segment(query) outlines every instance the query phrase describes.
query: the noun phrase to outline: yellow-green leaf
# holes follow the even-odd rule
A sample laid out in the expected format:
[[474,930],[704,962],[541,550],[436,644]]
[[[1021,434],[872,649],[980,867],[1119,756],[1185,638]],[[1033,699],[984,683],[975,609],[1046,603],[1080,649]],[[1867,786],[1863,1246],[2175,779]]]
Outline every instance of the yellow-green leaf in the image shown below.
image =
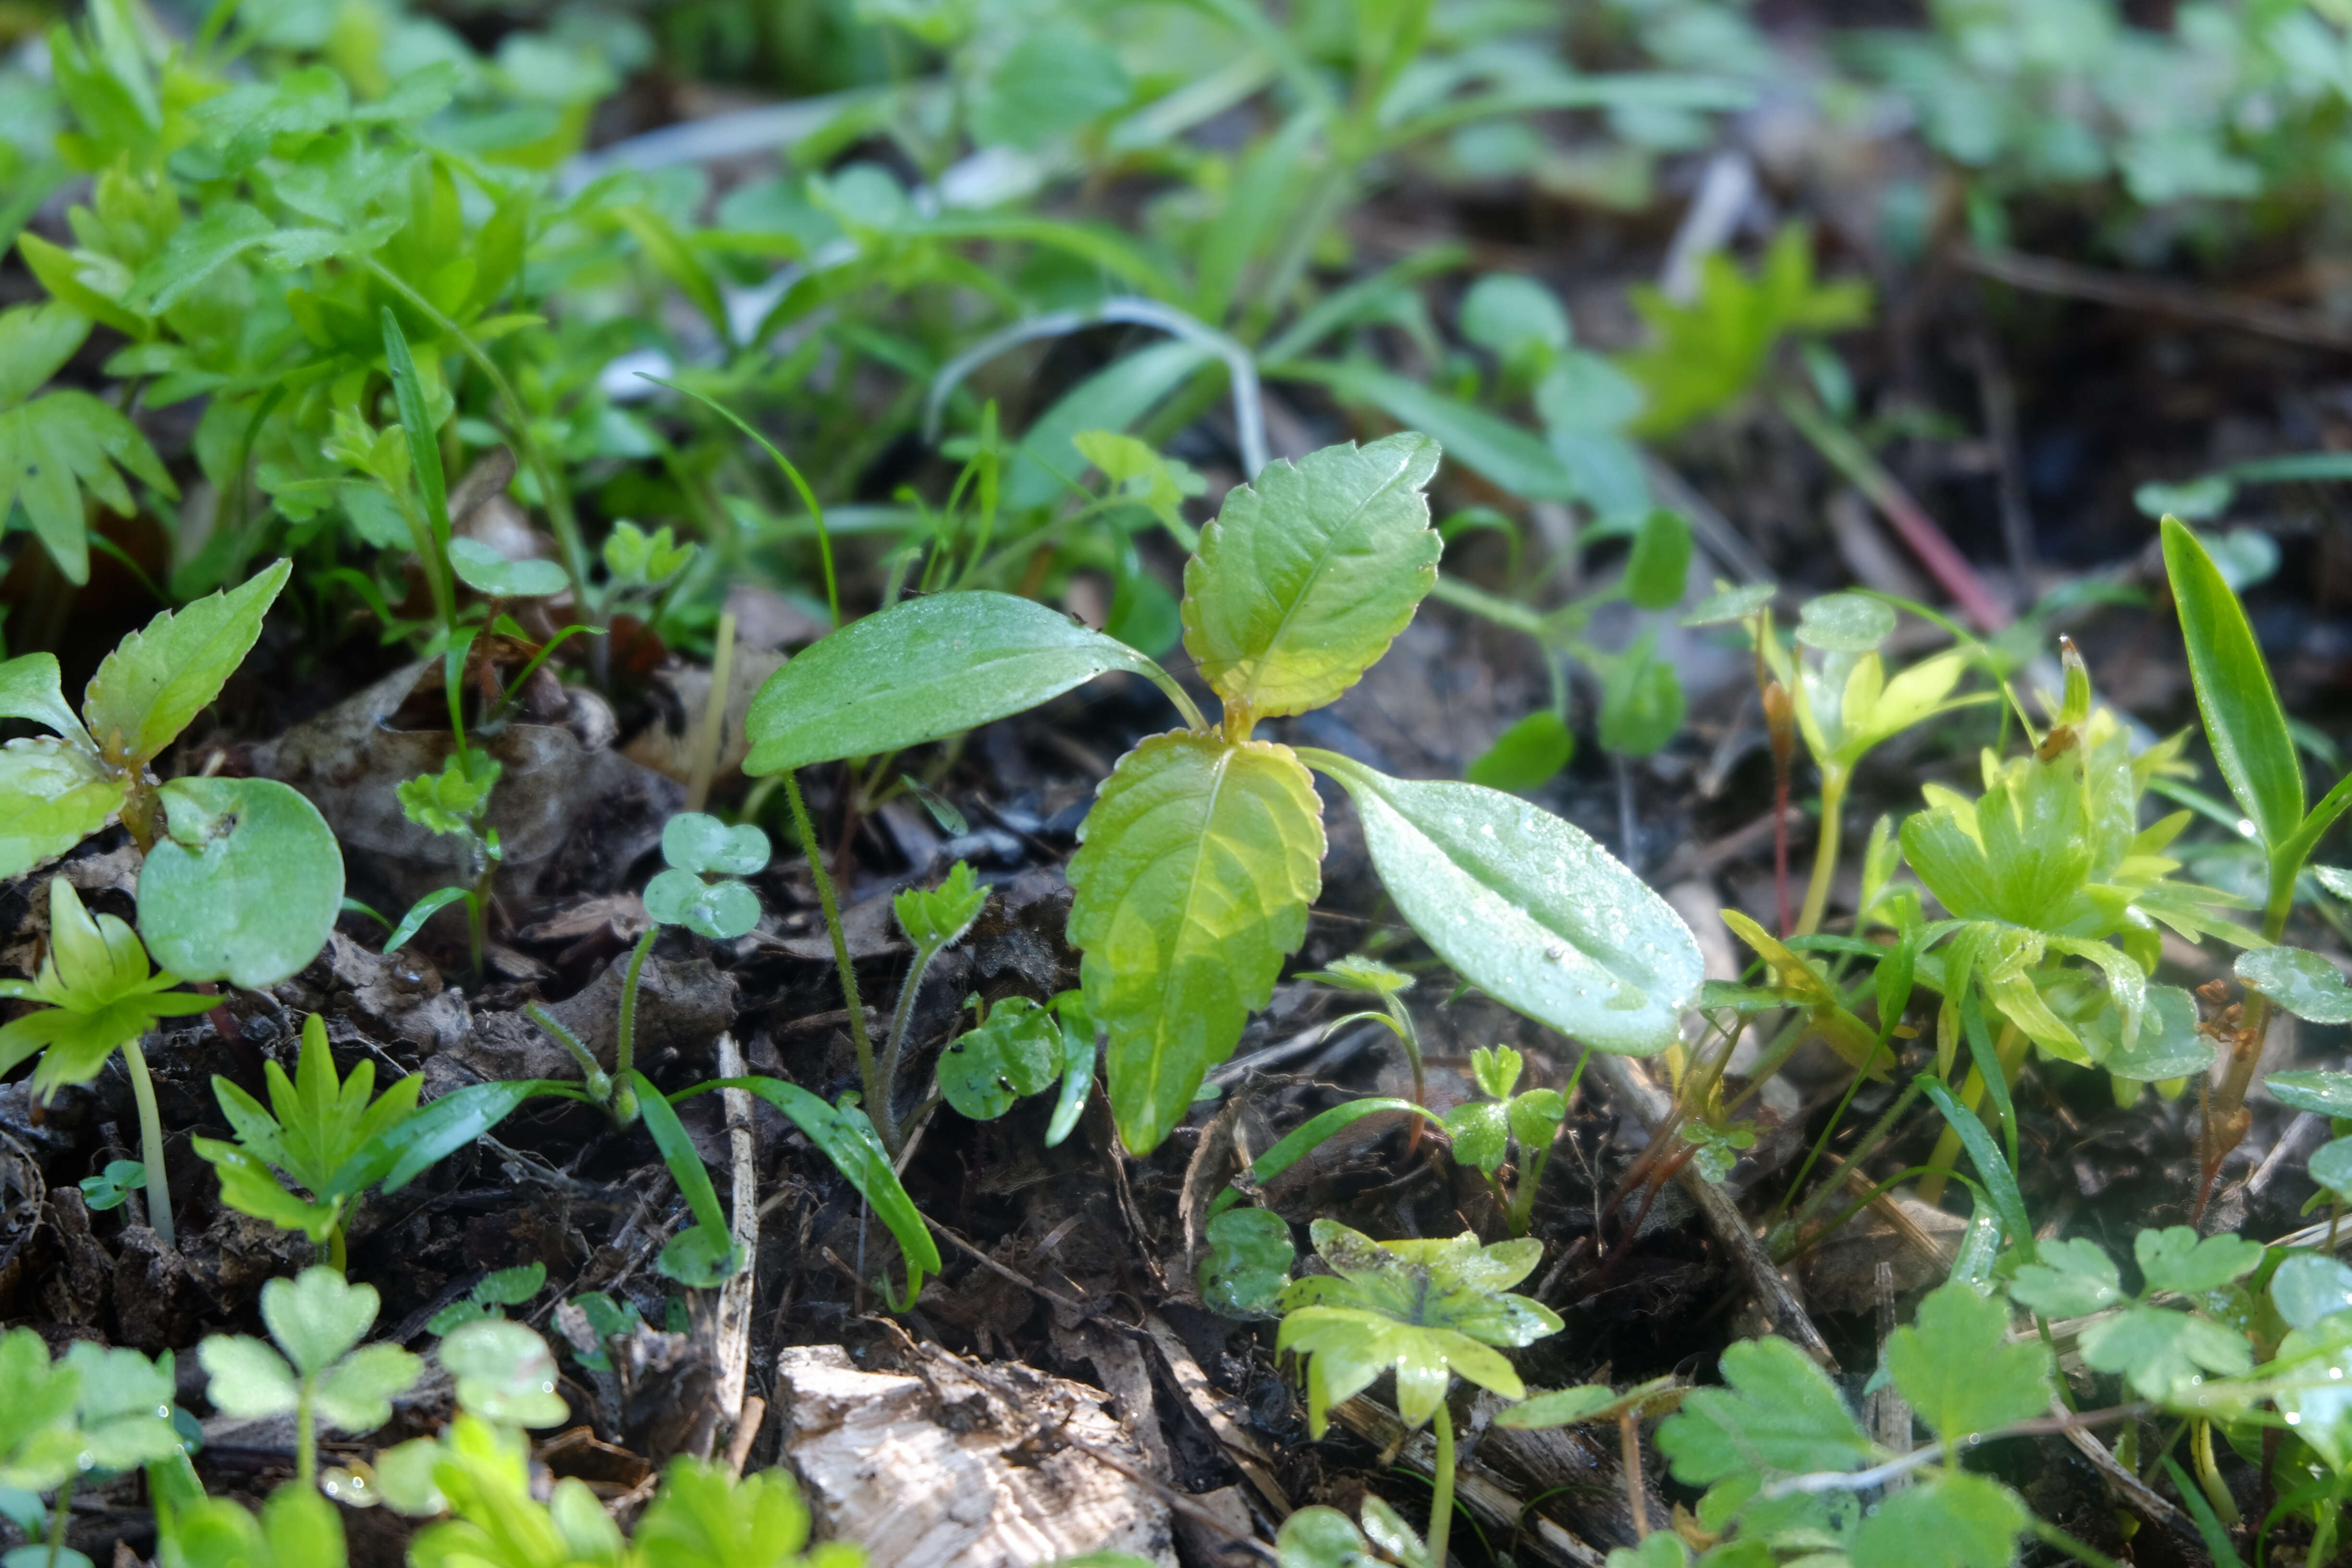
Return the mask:
[[1325,847],[1319,803],[1306,768],[1287,748],[1266,742],[1230,743],[1215,736],[1179,731],[1148,739],[1123,759],[1100,791],[1067,875],[1076,894],[1067,932],[1083,952],[1082,979],[1088,1013],[1108,1033],[1108,1091],[1122,1139],[1138,1154],[1155,1147],[1181,1120],[1206,1070],[1229,1056],[1251,1011],[1267,1003],[1283,958],[1301,943]]
[[1278,460],[1227,496],[1219,517],[1203,530],[1198,555],[1187,564],[1181,613],[1185,647],[1221,698],[1257,718],[1303,712],[1335,700],[1382,655],[1434,584],[1442,542],[1430,527],[1424,489],[1439,464],[1438,444],[1410,431],[1358,448],[1351,443],[1323,448],[1296,464]]
[[283,559],[239,587],[198,600],[175,612],[161,612],[142,630],[127,637],[102,662],[87,688],[83,711],[90,731],[110,759],[121,764],[142,764],[155,756],[216,696],[258,637],[267,611],[288,579],[292,563]]
[[94,754],[60,740],[46,737],[16,740],[0,748],[0,879],[13,879],[68,849],[101,826],[121,805],[127,787],[121,780],[108,777]]

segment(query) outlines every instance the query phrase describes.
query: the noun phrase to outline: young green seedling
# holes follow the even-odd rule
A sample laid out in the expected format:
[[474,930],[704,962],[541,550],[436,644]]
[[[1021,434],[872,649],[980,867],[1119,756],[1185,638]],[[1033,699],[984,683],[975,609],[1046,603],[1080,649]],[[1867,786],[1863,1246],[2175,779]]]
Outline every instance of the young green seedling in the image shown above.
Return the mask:
[[484,750],[467,746],[461,732],[440,771],[405,781],[396,786],[396,795],[407,819],[435,835],[458,838],[465,848],[470,881],[436,889],[419,899],[404,915],[385,942],[385,952],[393,952],[411,940],[432,915],[450,903],[463,900],[467,906],[471,962],[475,973],[482,973],[489,894],[502,854],[498,830],[486,825],[492,795],[504,766]]
[[[196,1137],[193,1146],[219,1173],[223,1202],[233,1209],[303,1234],[329,1250],[329,1264],[340,1274],[346,1264],[346,1221],[361,1190],[389,1169],[388,1134],[416,1116],[423,1076],[412,1073],[394,1081],[380,1098],[373,1098],[374,1062],[362,1058],[345,1079],[338,1077],[321,1015],[313,1014],[305,1021],[293,1079],[273,1060],[264,1064],[268,1109],[225,1077],[214,1077],[215,1095],[235,1134],[235,1142]],[[288,1182],[314,1194],[309,1200],[286,1188]]]
[[[1516,1091],[1524,1065],[1521,1054],[1508,1047],[1472,1050],[1473,1076],[1478,1087],[1490,1099],[1459,1104],[1444,1116],[1456,1163],[1478,1169],[1502,1207],[1513,1237],[1526,1236],[1551,1144],[1568,1112],[1568,1098],[1561,1091],[1541,1088]],[[1519,1167],[1507,1194],[1496,1180],[1515,1141],[1519,1152]]]
[[[1470,1232],[1450,1239],[1378,1243],[1330,1220],[1318,1219],[1310,1228],[1314,1246],[1334,1273],[1303,1278],[1284,1290],[1277,1347],[1306,1358],[1309,1429],[1318,1440],[1327,1430],[1329,1406],[1353,1397],[1383,1372],[1394,1369],[1398,1411],[1408,1430],[1433,1423],[1437,1466],[1425,1561],[1445,1563],[1454,1488],[1454,1434],[1446,1398],[1454,1373],[1512,1401],[1527,1393],[1513,1365],[1495,1347],[1517,1348],[1561,1330],[1561,1319],[1536,1300],[1508,1291],[1541,1261],[1541,1243],[1521,1239],[1483,1247]],[[1376,1529],[1388,1530],[1392,1518],[1377,1516]]]
[[1332,702],[1382,655],[1435,580],[1439,546],[1420,492],[1436,469],[1436,443],[1412,433],[1269,465],[1255,485],[1234,489],[1185,572],[1184,644],[1224,708],[1213,727],[1158,664],[1033,602],[983,592],[939,594],[898,605],[824,638],[776,672],[755,698],[747,724],[754,775],[912,746],[1017,712],[1114,668],[1146,676],[1171,696],[1189,727],[1146,739],[1101,786],[1067,874],[1076,893],[1070,921],[1088,1015],[1107,1033],[1108,1097],[1123,1142],[1138,1153],[1154,1148],[1184,1116],[1206,1071],[1231,1054],[1251,1011],[1265,1003],[1321,884],[1322,809],[1307,769],[1317,767],[1354,798],[1373,861],[1402,916],[1461,976],[1502,1002],[1601,1049],[1645,1055],[1666,1047],[1703,976],[1696,942],[1664,901],[1576,828],[1507,795],[1473,784],[1391,780],[1346,757],[1255,738],[1257,724]]
[[[874,1092],[870,1109],[886,1147],[895,1152],[903,1147],[908,1129],[900,1125],[895,1104],[906,1035],[924,977],[934,960],[968,932],[986,904],[990,889],[978,885],[968,863],[957,861],[937,889],[908,888],[895,896],[893,914],[915,952],[898,994],[878,1071],[866,1074]],[[978,1089],[965,1097],[965,1104],[977,1105]],[[1003,1113],[1003,1105],[980,1119]],[[1031,1094],[1045,1085],[1018,1091]],[[943,1088],[951,1076],[943,1069]],[[1016,1055],[1016,1065],[1028,1059]]]
[[[53,1365],[47,1346],[32,1330],[18,1328],[0,1336],[0,1508],[35,1543],[8,1554],[27,1563],[89,1562],[61,1545],[72,1494],[80,1480],[99,1481],[181,1455],[181,1440],[169,1414],[173,1394],[172,1361],[168,1352],[158,1363],[131,1350],[110,1350],[87,1341],[74,1343]],[[54,1513],[44,1507],[39,1494],[56,1493]]]
[[297,1480],[306,1492],[317,1484],[317,1422],[355,1436],[373,1430],[391,1417],[391,1398],[407,1391],[423,1373],[422,1359],[394,1344],[361,1344],[378,1312],[379,1297],[373,1286],[350,1284],[334,1269],[313,1266],[292,1279],[269,1279],[260,1291],[262,1318],[277,1348],[249,1336],[209,1336],[198,1347],[198,1359],[209,1377],[208,1398],[223,1413],[252,1420],[292,1413],[296,1416]]
[[[1412,1078],[1414,1104],[1426,1105],[1424,1068],[1418,1026],[1402,997],[1413,983],[1410,975],[1364,955],[1347,955],[1323,970],[1302,973],[1297,978],[1318,982],[1351,994],[1373,995],[1380,1003],[1380,1010],[1351,1013],[1332,1021],[1325,1028],[1326,1038],[1349,1025],[1369,1022],[1387,1027],[1403,1047]],[[1406,1152],[1408,1159],[1417,1151],[1422,1129],[1421,1118],[1410,1119]]]
[[102,914],[93,920],[68,882],[57,877],[50,881],[50,952],[32,981],[0,980],[0,996],[40,1001],[48,1005],[0,1027],[0,1074],[39,1052],[31,1087],[46,1099],[61,1087],[89,1082],[117,1049],[122,1053],[137,1105],[148,1193],[150,1223],[167,1247],[175,1244],[160,1117],[141,1040],[160,1018],[198,1016],[217,1005],[217,999],[174,990],[180,977],[163,970],[150,973],[148,955],[135,932],[117,917]]
[[426,1324],[426,1331],[444,1337],[461,1325],[480,1320],[503,1318],[502,1308],[521,1305],[535,1297],[545,1285],[545,1264],[536,1262],[524,1266],[494,1271],[477,1281],[465,1298],[438,1311]]

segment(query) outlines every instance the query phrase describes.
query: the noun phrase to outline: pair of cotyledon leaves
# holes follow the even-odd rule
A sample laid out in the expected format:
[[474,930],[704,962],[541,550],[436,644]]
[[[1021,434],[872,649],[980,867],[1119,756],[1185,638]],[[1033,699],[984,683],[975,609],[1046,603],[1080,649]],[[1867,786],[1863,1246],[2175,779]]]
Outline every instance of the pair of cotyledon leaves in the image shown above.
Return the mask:
[[[1514,1008],[1605,1050],[1645,1055],[1669,1043],[1703,971],[1695,940],[1666,904],[1583,834],[1526,803],[1475,784],[1395,781],[1343,757],[1248,738],[1256,721],[1305,712],[1337,699],[1385,651],[1434,582],[1440,548],[1423,492],[1439,460],[1435,442],[1411,433],[1269,465],[1255,485],[1234,489],[1185,570],[1184,646],[1226,708],[1223,727],[1178,730],[1142,742],[1102,785],[1068,871],[1087,1009],[1107,1034],[1108,1090],[1123,1140],[1137,1152],[1153,1148],[1183,1116],[1207,1068],[1225,1058],[1303,936],[1326,846],[1310,763],[1347,789],[1358,807],[1370,852],[1400,911],[1463,976]],[[975,591],[914,599],[867,617],[819,642],[769,679],[750,709],[748,771],[756,774],[912,746],[1013,714],[1113,669],[1173,683],[1136,650],[1027,600]]]
[[[64,701],[56,658],[34,653],[0,664],[0,716],[30,721],[55,731],[0,746],[0,878],[16,877],[71,847],[137,801],[147,766],[213,701],[257,639],[264,616],[291,572],[282,560],[239,587],[159,615],[108,654],[89,683],[79,715]],[[142,865],[138,891],[140,933],[163,968],[182,979],[261,986],[285,980],[316,956],[341,910],[344,868],[334,837],[314,806],[290,787],[272,780],[188,777],[155,787],[163,820]]]

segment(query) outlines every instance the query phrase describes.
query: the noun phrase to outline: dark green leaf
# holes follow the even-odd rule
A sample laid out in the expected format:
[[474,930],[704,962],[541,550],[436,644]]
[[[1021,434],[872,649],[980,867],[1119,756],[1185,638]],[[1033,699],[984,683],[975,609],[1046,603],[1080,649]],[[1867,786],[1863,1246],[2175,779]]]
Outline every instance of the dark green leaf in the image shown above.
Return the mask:
[[987,1121],[1003,1114],[1017,1098],[1041,1092],[1053,1084],[1061,1057],[1062,1033],[1046,1009],[1028,998],[1014,996],[995,1004],[982,1025],[958,1037],[941,1055],[937,1070],[940,1090],[949,1104],[969,1119]]
[[1623,587],[1627,596],[1639,608],[1656,610],[1669,609],[1682,599],[1693,549],[1689,523],[1678,512],[1656,508],[1643,517],[1624,570]]
[[662,1255],[663,1271],[690,1286],[706,1287],[719,1284],[743,1266],[741,1249],[734,1244],[727,1218],[700,1155],[670,1102],[640,1072],[630,1072],[627,1087],[635,1090],[647,1129],[696,1217],[697,1227],[674,1238]]
[[1573,735],[1559,715],[1549,710],[1538,710],[1512,724],[1464,772],[1466,782],[1513,794],[1528,793],[1550,781],[1570,762],[1573,752]]
[[1288,1287],[1296,1252],[1288,1223],[1264,1208],[1244,1206],[1212,1216],[1205,1228],[1207,1250],[1198,1268],[1198,1284],[1202,1301],[1213,1310],[1229,1318],[1261,1318],[1274,1315],[1283,1290]]

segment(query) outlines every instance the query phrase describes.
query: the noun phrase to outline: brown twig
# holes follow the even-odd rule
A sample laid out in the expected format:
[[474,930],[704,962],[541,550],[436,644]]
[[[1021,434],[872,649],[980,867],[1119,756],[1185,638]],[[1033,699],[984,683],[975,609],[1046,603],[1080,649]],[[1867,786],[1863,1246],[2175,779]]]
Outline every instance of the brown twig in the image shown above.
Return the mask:
[[1967,247],[1957,252],[1956,260],[1965,270],[2030,291],[2113,306],[2276,339],[2297,346],[2352,350],[2352,329],[2321,315],[2241,295],[2227,294],[2173,280],[2127,275],[2012,251]]

